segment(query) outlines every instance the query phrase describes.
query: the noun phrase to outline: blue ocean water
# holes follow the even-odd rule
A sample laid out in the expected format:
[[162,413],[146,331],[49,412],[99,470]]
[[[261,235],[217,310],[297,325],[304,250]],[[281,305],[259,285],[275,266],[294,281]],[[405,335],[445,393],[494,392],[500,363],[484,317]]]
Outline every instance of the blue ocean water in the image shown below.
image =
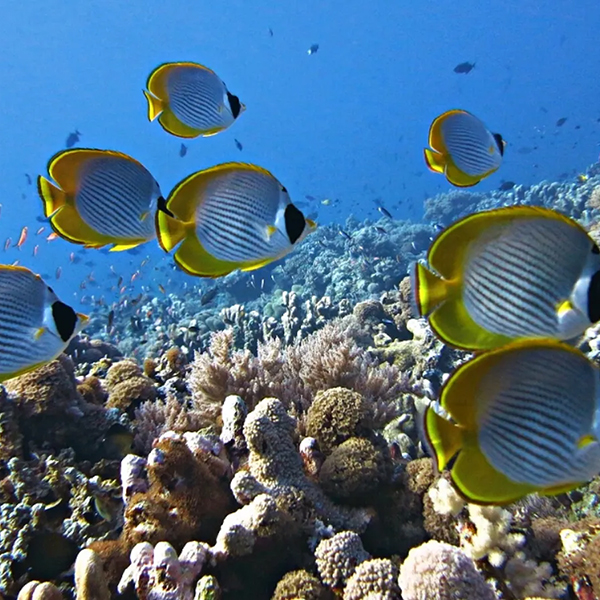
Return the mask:
[[[144,286],[164,285],[168,292],[179,293],[191,278],[173,270],[171,260],[152,241],[131,255],[84,250],[62,240],[46,241],[50,228],[36,219],[44,214],[35,186],[36,175],[45,174],[48,158],[65,147],[66,136],[77,129],[82,133],[78,146],[119,150],[131,154],[151,170],[165,192],[189,173],[228,160],[255,162],[276,174],[306,213],[317,212],[319,225],[343,224],[348,216],[377,219],[376,201],[398,218],[421,219],[424,199],[451,188],[444,178],[427,171],[422,154],[431,120],[448,108],[463,108],[476,114],[508,141],[503,168],[478,186],[477,192],[497,188],[503,179],[527,184],[573,176],[598,160],[600,133],[600,85],[597,40],[600,3],[534,0],[433,2],[308,0],[303,3],[231,0],[227,3],[181,0],[166,3],[117,0],[9,2],[5,4],[0,25],[2,104],[0,115],[3,149],[0,155],[0,257],[3,263],[18,262],[44,275],[63,299],[82,309],[92,294],[111,301],[112,270],[123,275],[126,286],[145,258],[150,258],[127,292],[134,296]],[[179,157],[181,141],[147,120],[143,88],[148,75],[160,62],[194,60],[213,68],[248,107],[232,128],[214,137],[189,140],[187,156]],[[22,247],[3,249],[7,237],[15,243],[23,226],[28,226],[28,239]],[[466,60],[477,64],[469,74],[456,74],[453,67]],[[320,45],[317,53],[307,54],[312,44]],[[325,198],[340,200],[324,206]]]

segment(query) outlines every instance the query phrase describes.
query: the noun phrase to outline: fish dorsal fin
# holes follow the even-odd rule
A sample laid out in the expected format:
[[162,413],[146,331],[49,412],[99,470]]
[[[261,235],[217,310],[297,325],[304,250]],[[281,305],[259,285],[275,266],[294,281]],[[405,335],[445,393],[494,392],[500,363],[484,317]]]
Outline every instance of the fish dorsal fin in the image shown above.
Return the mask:
[[161,64],[152,71],[149,76],[146,83],[146,88],[155,96],[163,100],[167,98],[166,89],[167,78],[171,70],[183,67],[188,67],[200,69],[215,74],[212,70],[205,66],[198,63],[182,61],[184,62],[174,62]]
[[143,167],[138,161],[120,152],[86,148],[76,148],[59,152],[51,158],[48,164],[48,172],[51,179],[58,184],[61,189],[69,194],[74,194],[78,188],[79,178],[79,172],[82,166],[91,159],[98,158],[117,157],[128,161]]
[[507,225],[518,219],[531,218],[550,218],[565,222],[580,229],[585,233],[584,229],[574,221],[553,210],[541,207],[527,206],[511,206],[472,214],[458,220],[441,232],[436,238],[429,249],[427,257],[430,266],[446,279],[452,279],[458,276],[462,270],[466,251],[471,243],[492,226],[498,227]]
[[242,170],[260,173],[273,177],[269,171],[255,165],[244,163],[231,162],[221,164],[192,174],[184,179],[173,188],[166,201],[166,208],[174,214],[175,218],[187,223],[194,220],[197,208],[204,199],[206,188],[216,180]]

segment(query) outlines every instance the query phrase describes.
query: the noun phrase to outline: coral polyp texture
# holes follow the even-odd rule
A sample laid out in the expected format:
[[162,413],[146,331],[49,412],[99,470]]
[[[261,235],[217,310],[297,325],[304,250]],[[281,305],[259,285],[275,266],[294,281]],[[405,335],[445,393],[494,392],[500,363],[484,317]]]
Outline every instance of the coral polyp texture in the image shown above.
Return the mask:
[[[5,382],[0,392],[0,595],[3,599],[126,600],[520,600],[544,598],[587,600],[600,597],[600,479],[557,497],[530,496],[509,506],[478,506],[459,496],[448,473],[437,473],[421,434],[422,416],[454,369],[470,357],[442,344],[412,306],[408,263],[423,257],[441,222],[512,200],[525,204],[555,205],[587,224],[600,217],[600,169],[592,170],[584,184],[549,183],[484,194],[460,191],[427,200],[427,223],[348,221],[344,229],[352,243],[334,227],[319,228],[285,263],[272,265],[263,280],[239,272],[180,296],[169,291],[153,298],[146,294],[123,303],[108,333],[105,314],[93,313],[87,336],[75,338],[64,354],[40,368]],[[593,361],[600,359],[600,333],[596,325],[577,344]]]

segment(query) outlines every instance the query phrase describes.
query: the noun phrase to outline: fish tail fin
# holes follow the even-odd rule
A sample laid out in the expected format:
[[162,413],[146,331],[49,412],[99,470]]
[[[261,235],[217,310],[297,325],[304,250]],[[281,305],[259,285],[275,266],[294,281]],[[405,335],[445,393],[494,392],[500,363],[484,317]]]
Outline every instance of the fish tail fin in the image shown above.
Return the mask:
[[142,90],[147,100],[148,104],[148,117],[149,121],[153,121],[163,112],[164,108],[163,101],[151,94],[146,90]]
[[431,171],[443,174],[445,172],[446,162],[444,156],[439,152],[426,148],[424,151],[425,161],[428,167]]
[[450,292],[450,287],[448,282],[431,271],[421,263],[416,263],[413,269],[411,276],[412,304],[414,308],[419,316],[427,316],[436,308],[448,299]]
[[423,428],[424,432],[423,441],[428,450],[434,458],[438,471],[442,471],[455,456],[463,449],[464,443],[464,429],[438,414],[434,405],[430,405],[426,410],[423,417]]
[[159,244],[164,251],[169,252],[186,238],[186,224],[179,220],[170,216],[161,210],[157,210],[155,220],[157,236]]
[[46,217],[50,217],[54,214],[61,208],[67,204],[67,197],[65,192],[56,186],[43,176],[38,176],[38,192],[44,204],[44,212]]

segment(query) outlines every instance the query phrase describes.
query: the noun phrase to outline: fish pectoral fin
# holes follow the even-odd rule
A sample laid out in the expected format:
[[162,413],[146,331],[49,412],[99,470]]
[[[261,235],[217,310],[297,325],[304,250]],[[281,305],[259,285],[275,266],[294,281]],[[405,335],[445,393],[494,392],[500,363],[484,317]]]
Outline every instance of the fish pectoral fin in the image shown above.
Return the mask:
[[[490,504],[499,505],[513,502],[531,493],[540,490],[534,486],[523,483],[514,482],[492,466],[473,439],[459,454],[451,470],[452,479],[459,493],[469,502],[477,504]],[[519,460],[517,455],[514,460]]]
[[556,312],[559,318],[564,317],[567,313],[572,311],[574,309],[573,305],[570,300],[565,300],[558,303],[556,307]]
[[434,172],[440,173],[444,173],[445,167],[446,162],[444,157],[441,153],[427,148],[424,151],[425,161],[429,169]]
[[151,122],[155,120],[164,110],[164,106],[162,101],[146,90],[143,90],[144,95],[148,103],[148,120]]
[[140,216],[140,221],[144,221],[151,215],[151,211],[144,211]]
[[277,227],[273,225],[267,225],[266,228],[266,236],[265,238],[268,242],[277,231]]
[[47,331],[46,327],[40,327],[35,331],[33,336],[36,341],[40,339],[45,332]]

